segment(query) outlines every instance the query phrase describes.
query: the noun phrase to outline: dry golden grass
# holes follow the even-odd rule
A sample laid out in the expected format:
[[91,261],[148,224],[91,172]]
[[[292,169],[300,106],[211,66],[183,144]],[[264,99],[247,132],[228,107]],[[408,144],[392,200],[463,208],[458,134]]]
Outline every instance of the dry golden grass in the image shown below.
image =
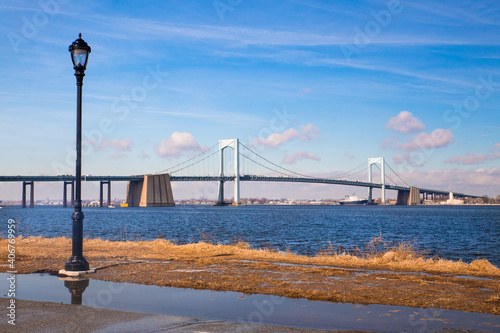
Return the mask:
[[[411,243],[402,243],[386,246],[381,250],[369,244],[365,251],[358,250],[351,252],[330,248],[323,250],[315,256],[300,255],[289,252],[280,252],[267,249],[253,249],[248,243],[239,241],[233,245],[214,244],[203,242],[180,245],[176,245],[169,241],[162,239],[150,241],[132,241],[118,242],[99,239],[84,239],[84,250],[87,257],[98,257],[112,259],[157,260],[180,260],[203,259],[212,261],[226,259],[249,260],[263,262],[285,263],[302,265],[325,266],[401,271],[411,271],[447,274],[500,277],[500,269],[485,259],[478,259],[468,263],[433,257],[429,258],[423,254],[416,251]],[[71,239],[65,238],[20,237],[16,239],[18,257],[47,258],[63,258],[68,257],[71,250]],[[7,239],[0,239],[0,246],[6,247]],[[6,258],[1,258],[2,262],[6,262]]]
[[500,295],[495,295],[491,297],[485,302],[496,303],[500,303]]

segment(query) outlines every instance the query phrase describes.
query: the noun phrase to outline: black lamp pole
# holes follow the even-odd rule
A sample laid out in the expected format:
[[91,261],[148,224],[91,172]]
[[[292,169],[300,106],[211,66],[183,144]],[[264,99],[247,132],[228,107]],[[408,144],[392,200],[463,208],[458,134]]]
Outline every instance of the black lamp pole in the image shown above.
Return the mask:
[[82,140],[82,88],[88,56],[91,50],[87,43],[82,39],[80,33],[78,39],[69,46],[75,71],[77,90],[77,111],[76,160],[76,173],[75,200],[74,204],[75,210],[72,216],[73,223],[72,236],[72,256],[65,265],[65,271],[85,271],[89,270],[89,264],[83,256],[83,225],[84,215],[82,211],[81,190],[81,162]]

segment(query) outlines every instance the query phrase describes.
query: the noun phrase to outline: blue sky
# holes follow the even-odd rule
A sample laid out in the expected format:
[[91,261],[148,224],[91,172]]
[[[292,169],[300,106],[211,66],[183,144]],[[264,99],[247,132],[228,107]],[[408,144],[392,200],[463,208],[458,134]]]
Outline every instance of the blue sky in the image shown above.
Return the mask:
[[[38,1],[1,1],[0,6],[0,101],[1,175],[73,174],[76,87],[68,47],[81,33],[92,49],[84,82],[84,129],[87,152],[84,156],[83,173],[99,175],[119,175],[155,173],[183,161],[225,138],[237,138],[256,149],[265,157],[298,172],[314,175],[331,176],[365,163],[369,157],[384,156],[389,164],[409,183],[419,186],[495,196],[500,193],[500,7],[496,1],[418,1],[307,1],[303,0],[253,1],[97,1],[42,0]],[[242,196],[336,198],[360,190],[337,187],[303,185],[243,184]],[[179,199],[197,196],[212,184],[175,184],[174,195]],[[63,194],[58,184],[38,184],[36,198],[60,198]],[[19,199],[20,184],[0,184],[0,199]],[[97,197],[95,184],[85,184],[83,197]],[[116,184],[116,197],[124,197],[124,184]],[[286,115],[276,121],[277,114]]]

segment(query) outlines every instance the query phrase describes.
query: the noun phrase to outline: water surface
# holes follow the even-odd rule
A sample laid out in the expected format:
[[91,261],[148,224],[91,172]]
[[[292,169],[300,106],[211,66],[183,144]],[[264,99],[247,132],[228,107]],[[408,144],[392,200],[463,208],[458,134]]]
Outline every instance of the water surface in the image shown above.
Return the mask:
[[[236,240],[243,240],[255,247],[271,247],[303,254],[314,254],[332,244],[350,249],[362,247],[373,238],[382,233],[384,240],[396,242],[403,241],[415,241],[416,248],[428,251],[428,254],[456,260],[461,259],[468,262],[477,258],[485,258],[500,267],[500,206],[255,206],[233,207],[189,206],[179,206],[167,208],[85,208],[84,237],[114,240],[136,239],[149,240],[161,237],[182,244],[201,240],[203,235],[221,243],[230,243]],[[19,223],[19,232],[24,235],[50,237],[71,236],[71,208],[37,206],[33,208],[8,207],[0,210],[0,230],[5,237],[9,218],[17,219]]]

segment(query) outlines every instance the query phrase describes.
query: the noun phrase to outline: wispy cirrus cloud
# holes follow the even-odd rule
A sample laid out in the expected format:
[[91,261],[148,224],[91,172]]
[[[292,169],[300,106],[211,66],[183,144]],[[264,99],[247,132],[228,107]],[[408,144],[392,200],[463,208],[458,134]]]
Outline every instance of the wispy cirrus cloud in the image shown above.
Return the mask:
[[292,164],[298,161],[307,159],[319,161],[321,160],[319,157],[312,153],[311,153],[304,150],[296,153],[292,155],[286,156],[282,159],[283,163],[288,164]]
[[171,116],[194,119],[211,121],[220,123],[233,124],[248,124],[249,122],[256,123],[260,123],[264,121],[260,117],[241,113],[221,112],[220,111],[216,112],[209,110],[180,110],[170,111],[148,110],[144,110],[145,113],[160,114]]
[[[107,34],[115,38],[129,38],[132,32],[135,39],[165,39],[182,41],[189,40],[223,41],[230,42],[232,46],[252,45],[263,46],[316,46],[339,45],[353,42],[352,34],[347,31],[324,33],[305,32],[297,29],[291,30],[276,30],[239,26],[226,26],[203,24],[183,24],[168,22],[125,17],[107,16],[96,14],[91,19],[107,26],[107,32],[102,34]],[[388,33],[381,36],[372,42],[373,44],[396,45],[474,45],[482,44],[493,45],[500,43],[500,39],[495,37],[487,40],[479,40],[463,35],[442,36],[429,33],[408,32],[404,34]]]

